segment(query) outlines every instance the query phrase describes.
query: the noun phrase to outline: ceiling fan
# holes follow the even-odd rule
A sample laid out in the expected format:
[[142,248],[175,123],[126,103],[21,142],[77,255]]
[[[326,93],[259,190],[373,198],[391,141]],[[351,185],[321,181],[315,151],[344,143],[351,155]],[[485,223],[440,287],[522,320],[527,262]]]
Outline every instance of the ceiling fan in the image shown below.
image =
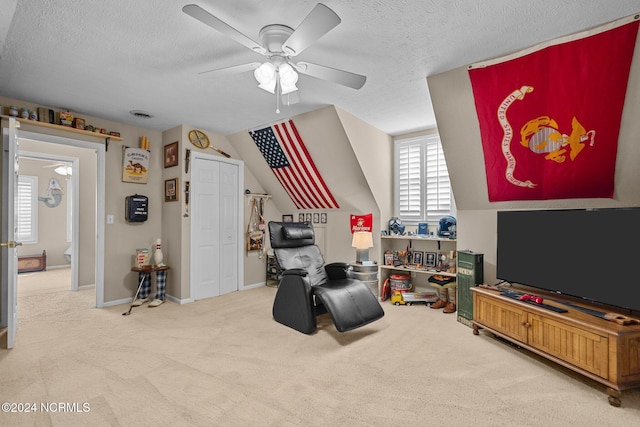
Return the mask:
[[73,173],[73,168],[71,164],[69,163],[56,163],[52,164],[43,166],[43,168],[55,168],[54,171],[56,173],[63,176],[71,176]]
[[297,81],[299,73],[340,84],[355,89],[360,89],[366,81],[366,76],[334,68],[306,62],[292,63],[291,59],[299,54],[341,22],[339,16],[325,5],[318,3],[295,30],[285,25],[273,24],[264,27],[259,31],[260,43],[256,42],[197,5],[189,4],[182,8],[183,12],[225,35],[253,51],[268,58],[265,62],[255,62],[202,72],[202,74],[218,76],[253,71],[260,88],[276,95],[278,104],[281,95],[294,95],[292,104],[296,102]]

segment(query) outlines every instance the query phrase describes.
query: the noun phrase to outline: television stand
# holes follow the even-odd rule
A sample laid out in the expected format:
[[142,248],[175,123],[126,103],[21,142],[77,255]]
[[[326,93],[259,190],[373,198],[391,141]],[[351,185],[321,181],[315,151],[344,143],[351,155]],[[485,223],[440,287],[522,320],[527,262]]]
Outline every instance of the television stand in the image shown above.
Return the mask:
[[[485,329],[500,337],[600,383],[606,386],[610,405],[617,407],[621,405],[622,391],[640,386],[640,325],[623,325],[597,317],[569,307],[567,312],[561,313],[501,295],[501,291],[482,287],[473,287],[473,334],[478,335],[480,329]],[[553,299],[559,301],[565,298],[554,295]],[[549,301],[550,305],[559,306],[557,301]],[[542,292],[543,297],[549,296]]]

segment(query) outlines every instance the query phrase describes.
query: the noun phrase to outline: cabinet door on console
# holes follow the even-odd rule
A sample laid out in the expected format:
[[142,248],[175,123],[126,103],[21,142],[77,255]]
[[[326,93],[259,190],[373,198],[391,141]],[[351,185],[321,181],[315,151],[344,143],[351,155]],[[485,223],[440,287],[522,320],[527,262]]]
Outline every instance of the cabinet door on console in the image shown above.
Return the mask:
[[504,303],[497,297],[492,298],[476,293],[475,292],[473,310],[474,316],[474,320],[496,331],[507,335],[522,342],[527,343],[527,329],[529,325],[527,322],[527,312],[517,307],[512,304]]
[[608,378],[609,354],[608,338],[579,328],[538,315],[530,314],[530,326],[529,344],[532,346],[603,378]]

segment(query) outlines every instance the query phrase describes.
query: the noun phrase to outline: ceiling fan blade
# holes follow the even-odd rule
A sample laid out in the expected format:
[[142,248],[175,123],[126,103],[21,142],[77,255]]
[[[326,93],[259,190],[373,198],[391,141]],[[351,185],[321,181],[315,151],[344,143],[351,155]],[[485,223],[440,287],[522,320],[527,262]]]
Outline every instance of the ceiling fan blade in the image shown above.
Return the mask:
[[198,20],[212,28],[222,33],[237,42],[260,54],[266,54],[266,50],[259,44],[213,15],[203,9],[199,6],[194,4],[189,4],[182,7],[183,12]]
[[318,3],[289,37],[282,46],[283,52],[290,56],[294,56],[299,54],[314,42],[339,24],[341,20],[335,12],[323,4]]
[[258,68],[261,64],[259,61],[250,63],[228,67],[200,72],[199,75],[206,77],[215,77],[228,75],[237,74],[245,72],[252,71]]
[[298,71],[303,74],[340,84],[355,89],[360,89],[366,82],[366,76],[361,75],[342,70],[306,62],[300,62],[294,65]]

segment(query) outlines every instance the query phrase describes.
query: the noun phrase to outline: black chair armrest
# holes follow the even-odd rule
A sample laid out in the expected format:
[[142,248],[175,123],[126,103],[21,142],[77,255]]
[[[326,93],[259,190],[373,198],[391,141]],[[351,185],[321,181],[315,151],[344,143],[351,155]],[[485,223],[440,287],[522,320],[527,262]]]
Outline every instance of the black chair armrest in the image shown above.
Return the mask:
[[306,270],[302,269],[290,269],[283,272],[277,291],[272,310],[273,318],[280,323],[306,334],[311,334],[316,328],[316,314],[313,302],[314,298],[308,276]]
[[342,262],[336,262],[325,265],[325,270],[327,273],[329,280],[334,280],[343,279],[348,277],[348,272],[350,268],[349,264]]
[[301,276],[307,276],[308,274],[307,270],[299,268],[295,268],[293,269],[289,269],[282,272],[282,276],[292,275]]

